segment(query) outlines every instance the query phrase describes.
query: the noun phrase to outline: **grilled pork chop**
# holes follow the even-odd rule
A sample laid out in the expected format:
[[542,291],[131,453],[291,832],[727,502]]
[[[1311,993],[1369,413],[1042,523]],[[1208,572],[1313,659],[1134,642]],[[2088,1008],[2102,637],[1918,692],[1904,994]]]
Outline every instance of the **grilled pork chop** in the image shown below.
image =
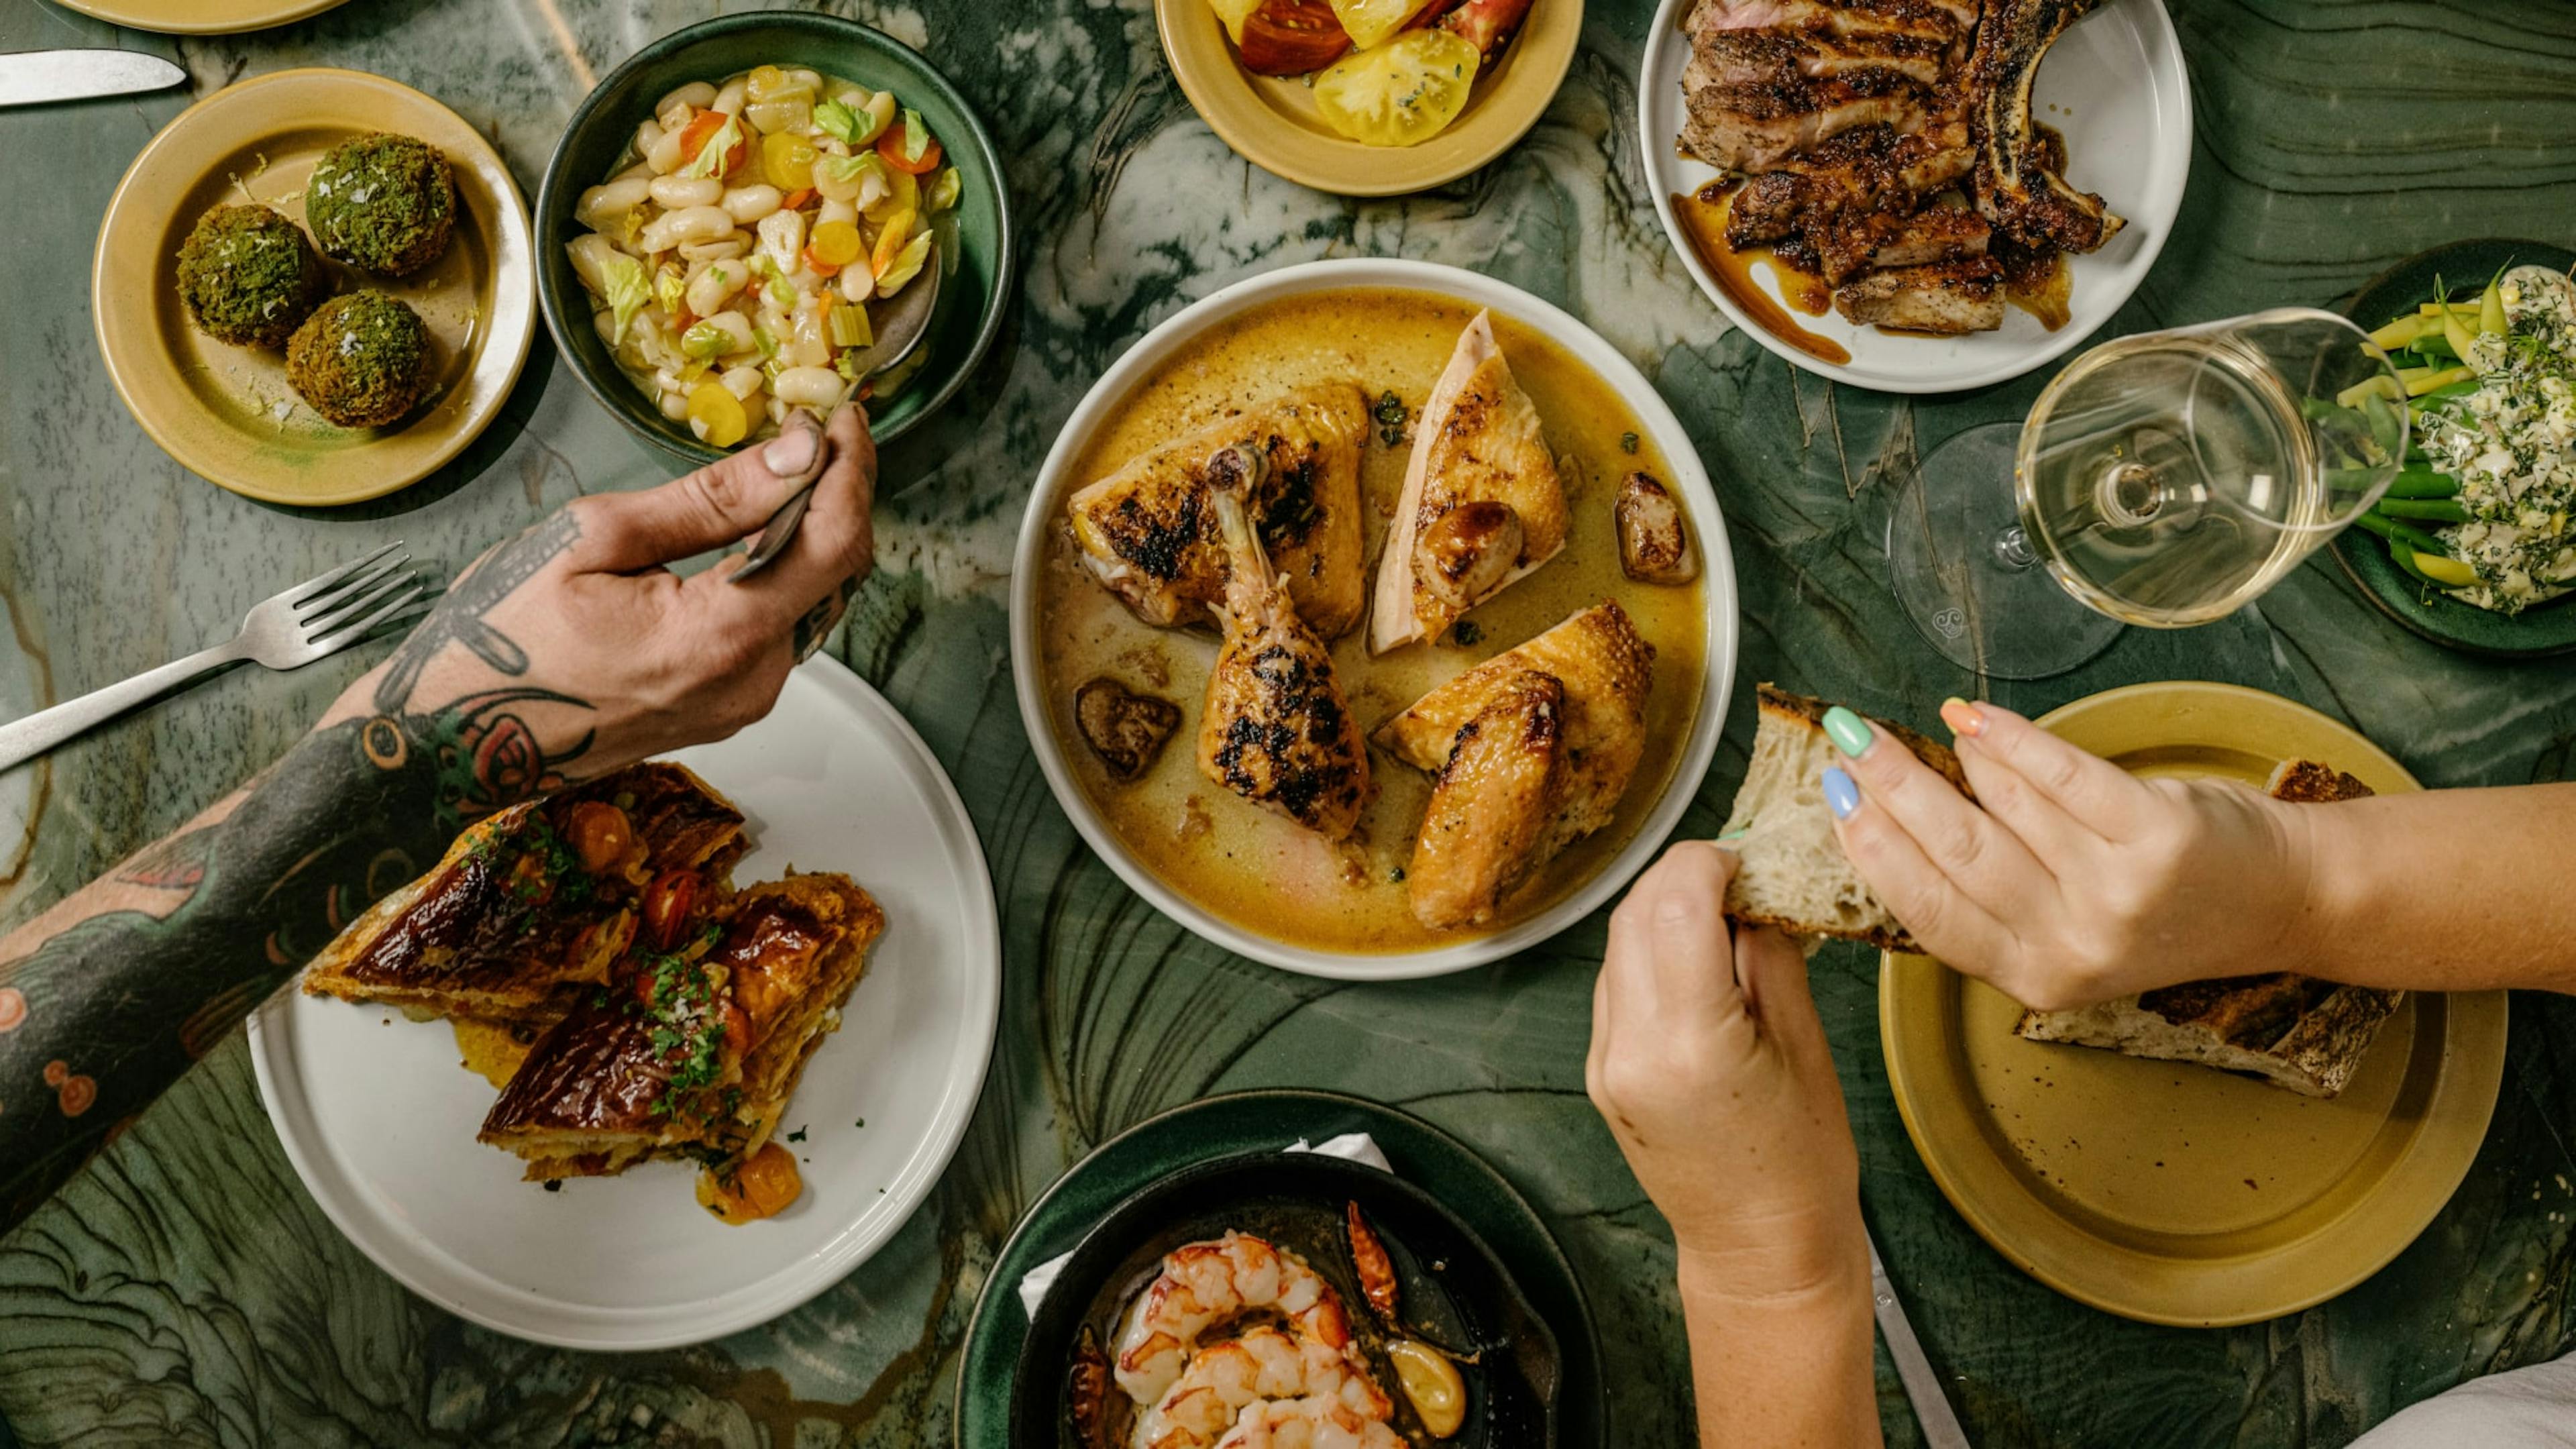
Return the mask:
[[1726,241],[1737,249],[1781,240],[1850,212],[1913,212],[1924,198],[1950,186],[1969,174],[1973,160],[1964,118],[1947,114],[1930,119],[1924,131],[1905,135],[1888,126],[1863,126],[1838,135],[1789,162],[1787,168],[1752,178],[1732,197]]
[[1846,213],[1824,229],[1816,249],[1826,280],[1837,287],[1866,272],[1961,260],[1986,254],[1992,228],[1982,215],[1966,209],[1931,208],[1912,215],[1889,212]]
[[1920,131],[1925,123],[1929,100],[1923,87],[1897,69],[1859,68],[1820,78],[1797,73],[1752,84],[1714,83],[1711,70],[1696,53],[1683,75],[1688,109],[1681,140],[1700,159],[1726,170],[1750,173],[1770,172],[1829,138],[1862,126],[1883,125],[1902,131]]
[[2064,180],[2051,163],[2044,131],[2031,117],[2032,91],[2039,63],[2056,38],[2091,8],[2095,0],[1989,0],[1986,17],[1978,30],[1969,69],[1974,99],[1972,122],[1976,136],[1975,189],[1977,205],[1993,224],[2025,243],[2084,253],[2095,250],[2126,223],[2109,211],[2099,195],[2079,191]]
[[1989,330],[2000,326],[2004,307],[2002,269],[1990,258],[1980,255],[1961,260],[1871,272],[1835,290],[1834,307],[1852,323],[1947,335]]
[[1719,29],[1694,42],[1692,63],[1704,85],[1774,86],[1805,78],[1832,79],[1857,71],[1890,70],[1928,88],[1939,80],[1947,47],[1944,42],[1892,32],[1863,32],[1841,37],[1825,31],[1784,31]]
[[1843,38],[1873,35],[1898,35],[1945,45],[1966,35],[1978,23],[1978,0],[1702,0],[1685,20],[1684,30],[1695,41],[1722,31],[1805,32]]

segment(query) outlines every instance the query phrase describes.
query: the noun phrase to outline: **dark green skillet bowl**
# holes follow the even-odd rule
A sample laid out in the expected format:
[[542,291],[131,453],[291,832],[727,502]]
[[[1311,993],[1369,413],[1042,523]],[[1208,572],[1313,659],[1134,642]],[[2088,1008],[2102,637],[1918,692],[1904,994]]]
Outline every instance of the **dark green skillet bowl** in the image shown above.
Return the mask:
[[631,145],[637,129],[669,91],[697,80],[713,84],[762,64],[801,66],[897,96],[901,105],[918,111],[961,176],[960,201],[939,233],[945,271],[921,370],[892,397],[869,405],[870,428],[880,445],[901,436],[961,388],[1000,330],[1012,275],[1013,240],[1005,178],[988,134],[958,89],[917,52],[873,28],[829,14],[761,11],[720,17],[679,29],[648,44],[610,73],[581,101],[547,165],[534,210],[540,308],[557,347],[590,393],[631,428],[659,447],[701,463],[725,455],[695,438],[685,423],[664,419],[654,401],[620,371],[594,326],[592,300],[571,268],[565,245],[586,231],[571,215],[581,193],[632,163]]
[[[2332,546],[2338,562],[2366,599],[2405,628],[2433,642],[2465,653],[2500,658],[2533,658],[2576,651],[2576,595],[2564,596],[2511,616],[2475,607],[2408,576],[2392,561],[2378,537],[2356,527],[2338,534]],[[2576,252],[2544,242],[2482,239],[2452,243],[2408,258],[2364,285],[2337,309],[2365,329],[2375,329],[2433,299],[2437,280],[2454,290],[2481,288],[2501,267],[2530,264],[2565,270],[2576,263]]]

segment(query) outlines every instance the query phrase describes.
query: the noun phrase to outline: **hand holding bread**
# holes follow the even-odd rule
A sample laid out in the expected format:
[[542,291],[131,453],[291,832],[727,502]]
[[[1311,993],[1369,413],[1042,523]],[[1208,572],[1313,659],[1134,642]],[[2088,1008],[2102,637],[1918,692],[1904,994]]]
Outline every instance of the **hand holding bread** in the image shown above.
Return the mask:
[[1612,915],[1608,948],[1596,989],[1586,1084],[1644,1189],[1671,1224],[1687,1278],[1722,1296],[1762,1300],[1790,1298],[1856,1270],[1866,1280],[1867,1256],[1857,1203],[1858,1161],[1826,1038],[1809,990],[1803,953],[1787,936],[1765,926],[1730,929],[1722,908],[1737,858],[1718,844],[1684,841],[1644,873]]
[[1909,749],[1888,746],[1885,731],[1838,707],[1820,722],[1839,759],[1821,783],[1843,851],[1870,891],[1928,952],[2043,1012],[2187,981],[2302,968],[2310,919],[2307,819],[2293,807],[2227,780],[2136,777],[1997,706],[1952,700],[1941,711],[1957,738],[1956,761],[1973,800]]

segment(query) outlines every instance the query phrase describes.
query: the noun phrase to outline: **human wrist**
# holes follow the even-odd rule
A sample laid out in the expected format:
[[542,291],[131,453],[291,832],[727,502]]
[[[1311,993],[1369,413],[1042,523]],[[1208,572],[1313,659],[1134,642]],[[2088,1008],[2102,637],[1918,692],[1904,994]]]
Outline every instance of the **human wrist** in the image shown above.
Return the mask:
[[2338,977],[2338,948],[2357,940],[2370,895],[2361,866],[2367,854],[2357,857],[2352,848],[2352,828],[2360,823],[2351,811],[2336,811],[2329,829],[2327,807],[2266,800],[2266,805],[2277,821],[2284,908],[2278,916],[2286,928],[2279,939],[2280,961],[2303,974],[2331,979]]
[[1737,1303],[1784,1308],[1839,1301],[1858,1284],[1864,1293],[1868,1277],[1867,1236],[1855,1202],[1818,1212],[1783,1214],[1755,1226],[1699,1227],[1676,1235],[1676,1273],[1683,1290]]

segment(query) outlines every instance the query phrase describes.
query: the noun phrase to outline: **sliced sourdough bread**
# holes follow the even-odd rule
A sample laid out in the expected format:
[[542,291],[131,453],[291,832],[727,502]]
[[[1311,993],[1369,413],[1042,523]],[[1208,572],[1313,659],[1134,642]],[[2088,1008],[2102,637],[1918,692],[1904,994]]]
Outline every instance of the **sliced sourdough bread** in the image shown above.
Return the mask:
[[[1859,876],[1840,848],[1821,786],[1822,771],[1841,760],[1822,727],[1827,701],[1793,695],[1764,682],[1757,689],[1757,733],[1746,776],[1723,831],[1742,862],[1728,891],[1726,914],[1739,921],[1776,927],[1800,936],[1826,936],[1860,940],[1887,950],[1910,952],[1920,949]],[[1882,720],[1872,720],[1880,731],[1904,745],[1973,799],[1955,756],[1945,747],[1917,733]]]
[[[2148,1059],[2193,1062],[2250,1074],[2308,1096],[2332,1099],[2348,1085],[2375,1036],[2402,1000],[2403,992],[2337,984],[2286,972],[2182,984],[2070,1011],[2024,1013],[2015,1032],[2026,1039],[2096,1047]],[[2285,761],[2274,770],[2268,789],[2277,799],[2320,804],[2365,797],[2372,793],[2360,780],[2313,761]]]

